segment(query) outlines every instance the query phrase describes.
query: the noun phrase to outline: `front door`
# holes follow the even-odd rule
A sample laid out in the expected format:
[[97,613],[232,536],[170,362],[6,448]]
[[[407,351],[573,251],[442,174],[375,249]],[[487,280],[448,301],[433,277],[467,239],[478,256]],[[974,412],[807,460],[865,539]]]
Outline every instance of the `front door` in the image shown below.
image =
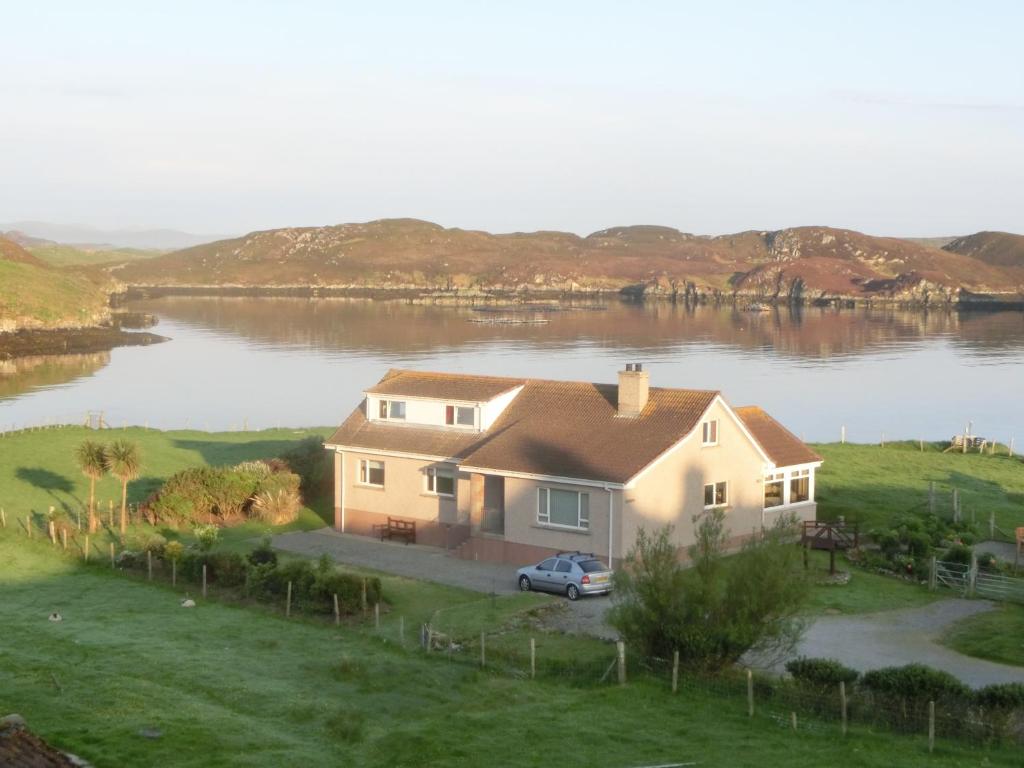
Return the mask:
[[481,524],[481,531],[492,534],[504,535],[505,530],[504,517],[504,476],[485,476],[484,487],[484,506]]

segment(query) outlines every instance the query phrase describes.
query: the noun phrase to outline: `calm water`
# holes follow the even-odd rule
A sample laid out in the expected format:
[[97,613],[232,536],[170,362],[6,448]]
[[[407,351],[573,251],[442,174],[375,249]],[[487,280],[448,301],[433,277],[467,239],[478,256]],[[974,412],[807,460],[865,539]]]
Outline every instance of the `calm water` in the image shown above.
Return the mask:
[[754,313],[707,307],[688,309],[667,304],[635,305],[612,303],[605,308],[536,314],[547,323],[518,325],[472,322],[496,316],[467,309],[345,300],[168,298],[137,303],[131,308],[156,313],[161,320],[155,331],[173,340],[157,346],[114,349],[110,354],[36,358],[0,364],[0,428],[54,422],[82,422],[87,411],[103,411],[109,423],[149,424],[161,428],[231,429],[335,424],[359,401],[360,391],[393,367],[612,382],[624,361],[644,362],[655,385],[721,389],[733,404],[759,403],[808,440],[835,440],[846,423],[850,440],[877,441],[880,437],[947,438],[973,420],[975,433],[1005,441],[1014,435],[1024,449],[1024,312],[949,313],[816,309]]

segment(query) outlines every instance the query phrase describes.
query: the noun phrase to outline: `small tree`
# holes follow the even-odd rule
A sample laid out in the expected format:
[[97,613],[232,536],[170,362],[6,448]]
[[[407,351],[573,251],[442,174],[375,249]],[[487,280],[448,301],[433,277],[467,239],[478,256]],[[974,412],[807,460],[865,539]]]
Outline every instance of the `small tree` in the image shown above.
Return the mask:
[[616,574],[616,603],[610,614],[610,623],[647,657],[667,658],[677,649],[683,662],[690,667],[714,672],[733,663],[749,650],[784,651],[793,648],[803,629],[798,613],[807,596],[807,583],[800,567],[800,551],[790,543],[796,521],[791,518],[780,519],[775,526],[750,540],[736,556],[725,557],[726,532],[722,510],[713,510],[695,518],[696,543],[688,550],[694,567],[687,569],[679,562],[678,549],[671,541],[671,526],[650,534],[641,529],[624,568]]
[[104,461],[107,471],[112,475],[120,480],[122,485],[122,494],[119,527],[120,533],[123,538],[127,531],[127,486],[129,482],[137,478],[141,471],[141,455],[137,445],[126,440],[116,440],[104,450]]
[[105,450],[102,444],[89,440],[84,440],[75,451],[75,459],[82,473],[89,479],[90,483],[88,514],[88,533],[95,533],[97,529],[97,520],[95,514],[95,489],[96,481],[101,478],[106,471]]

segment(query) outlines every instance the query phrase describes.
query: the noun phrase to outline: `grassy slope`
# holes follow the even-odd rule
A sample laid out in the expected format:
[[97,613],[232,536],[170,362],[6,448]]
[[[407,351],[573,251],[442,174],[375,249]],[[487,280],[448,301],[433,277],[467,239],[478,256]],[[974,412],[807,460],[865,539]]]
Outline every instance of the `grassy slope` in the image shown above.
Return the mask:
[[1024,666],[1024,606],[1006,603],[1000,606],[995,610],[974,616],[957,623],[943,638],[943,642],[961,653],[998,662]]
[[127,248],[82,248],[71,245],[56,243],[43,245],[30,246],[26,249],[37,257],[54,266],[96,265],[101,264],[126,262],[149,258],[159,255],[164,251],[155,251]]
[[60,270],[52,270],[26,263],[18,263],[0,259],[0,327],[11,322],[25,327],[48,327],[95,324],[107,315],[107,296],[98,286],[83,276]]
[[817,477],[817,496],[820,516],[828,520],[844,514],[849,522],[858,521],[867,529],[883,525],[894,516],[906,512],[923,512],[927,510],[929,481],[936,482],[937,512],[949,516],[952,488],[959,488],[964,519],[970,520],[973,512],[980,527],[987,529],[990,512],[995,512],[997,526],[1008,532],[1024,524],[1024,467],[1019,456],[1008,458],[1005,447],[998,447],[999,455],[942,453],[940,444],[926,444],[922,454],[916,442],[888,444],[884,447],[847,444],[826,444],[813,446],[826,460]]
[[[943,594],[930,592],[920,585],[852,567],[837,559],[837,568],[849,571],[851,575],[849,583],[845,585],[829,585],[817,584],[812,588],[808,608],[809,614],[854,614],[919,607],[943,598]],[[828,557],[824,552],[814,552],[812,556],[813,573],[821,577],[827,575]]]
[[[127,765],[223,766],[332,765],[374,766],[539,765],[555,762],[577,765],[638,765],[697,759],[701,764],[819,766],[823,755],[835,749],[833,728],[794,734],[765,717],[746,719],[742,697],[722,698],[706,692],[686,690],[673,699],[662,682],[640,679],[625,687],[583,687],[474,670],[471,664],[451,662],[441,653],[429,657],[375,638],[369,628],[290,621],[263,611],[204,602],[194,610],[180,609],[172,591],[98,569],[83,569],[53,554],[44,542],[29,543],[10,529],[0,532],[3,643],[0,647],[0,711],[19,711],[44,736],[102,766]],[[854,730],[842,748],[844,766],[1013,765],[1020,755],[945,744],[930,758],[921,740]],[[144,727],[160,729],[162,737],[151,741],[137,735]],[[56,608],[66,619],[57,625],[45,619]]]

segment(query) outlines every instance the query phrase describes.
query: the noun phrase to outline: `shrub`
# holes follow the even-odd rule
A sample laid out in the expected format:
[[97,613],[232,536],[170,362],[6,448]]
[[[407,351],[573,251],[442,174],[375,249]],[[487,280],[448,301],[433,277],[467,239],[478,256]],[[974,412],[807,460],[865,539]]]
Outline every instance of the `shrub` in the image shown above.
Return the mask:
[[1003,683],[988,685],[976,691],[974,697],[976,703],[983,708],[990,710],[1003,710],[1024,709],[1024,683]]
[[928,534],[921,532],[910,532],[905,537],[905,541],[908,553],[915,558],[920,558],[929,556],[932,548],[932,539]]
[[261,479],[265,478],[271,474],[271,468],[268,463],[261,461],[247,461],[238,464],[234,467],[234,471],[251,475],[256,478]]
[[116,557],[116,566],[123,569],[133,569],[141,566],[145,559],[139,552],[130,550],[123,550]]
[[270,538],[266,536],[261,539],[261,543],[248,554],[248,561],[253,565],[271,564],[276,566],[278,559],[276,552],[272,548]]
[[179,561],[184,553],[184,546],[178,541],[170,541],[164,548],[164,557],[169,560],[174,561]]
[[215,552],[206,556],[205,561],[208,567],[208,578],[222,586],[229,587],[240,586],[246,582],[248,567],[246,560],[242,555],[232,552]]
[[885,556],[890,557],[901,552],[902,546],[898,532],[894,530],[877,530],[872,533],[872,537],[879,548]]
[[296,473],[301,479],[300,491],[308,498],[313,498],[324,488],[331,476],[329,469],[329,457],[323,446],[323,441],[318,437],[313,436],[299,441],[296,446],[282,456],[292,472]]
[[800,657],[787,662],[785,666],[796,682],[805,686],[820,689],[837,687],[841,681],[850,687],[861,675],[858,671],[848,667],[833,659]]
[[624,567],[616,573],[616,603],[609,615],[609,622],[646,657],[668,658],[677,649],[682,660],[691,667],[716,671],[728,666],[752,648],[777,652],[792,647],[802,630],[799,613],[807,594],[807,583],[799,566],[800,550],[790,544],[794,521],[784,517],[762,537],[752,539],[741,552],[725,561],[724,552],[727,537],[722,510],[715,510],[694,519],[698,542],[689,550],[694,567],[686,570],[679,562],[677,548],[671,541],[671,527],[667,527],[652,535],[641,529]]
[[940,560],[951,563],[956,563],[964,565],[970,565],[972,557],[972,551],[970,547],[962,544],[954,544],[942,553]]
[[[362,589],[364,578],[353,574],[339,572],[333,569],[329,572],[318,572],[312,588],[313,607],[319,611],[328,613],[333,611],[333,594],[338,595],[340,613],[353,615],[362,609]],[[380,579],[375,577],[366,579],[367,605],[372,605],[382,601],[382,593]]]
[[872,670],[864,674],[861,679],[861,685],[873,693],[918,704],[930,701],[951,700],[969,700],[971,693],[970,689],[949,673],[920,664],[910,664],[900,667],[891,667]]
[[143,531],[134,534],[127,539],[127,549],[140,550],[142,553],[149,552],[158,557],[162,556],[167,545],[167,539],[158,533],[147,531]]
[[213,548],[219,538],[219,530],[217,526],[212,524],[194,526],[193,533],[197,541],[197,544],[201,551],[207,552]]
[[302,500],[298,490],[299,480],[298,475],[282,473],[268,476],[261,484],[253,499],[249,512],[251,517],[271,525],[280,525],[292,522],[297,518],[302,505]]

